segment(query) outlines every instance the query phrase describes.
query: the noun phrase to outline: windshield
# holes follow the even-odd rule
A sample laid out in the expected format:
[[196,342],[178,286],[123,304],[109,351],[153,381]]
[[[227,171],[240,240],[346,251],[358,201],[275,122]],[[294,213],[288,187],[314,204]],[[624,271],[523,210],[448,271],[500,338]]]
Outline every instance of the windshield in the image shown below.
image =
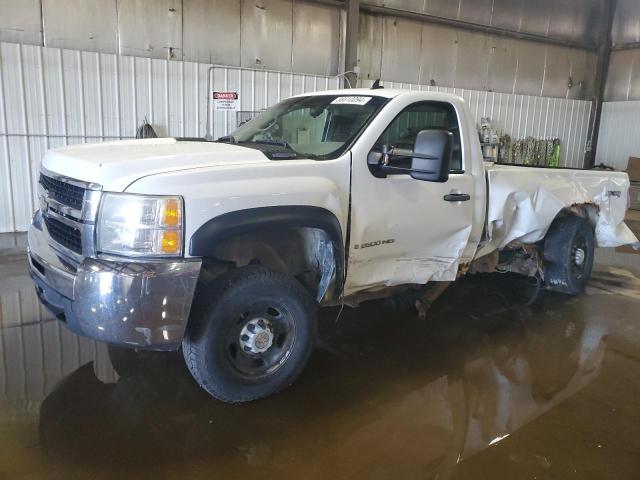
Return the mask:
[[368,122],[386,102],[387,98],[368,96],[320,95],[287,99],[268,109],[221,140],[234,142],[259,149],[272,158],[299,158],[326,159],[338,157],[348,148]]

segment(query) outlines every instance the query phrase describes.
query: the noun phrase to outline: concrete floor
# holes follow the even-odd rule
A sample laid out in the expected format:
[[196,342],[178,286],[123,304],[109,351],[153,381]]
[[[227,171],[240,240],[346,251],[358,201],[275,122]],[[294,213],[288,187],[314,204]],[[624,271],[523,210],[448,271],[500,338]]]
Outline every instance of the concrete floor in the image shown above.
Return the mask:
[[585,295],[576,298],[547,294],[532,307],[525,306],[522,280],[504,276],[473,276],[455,285],[435,304],[428,321],[419,321],[413,312],[399,313],[376,304],[344,312],[336,325],[336,309],[323,312],[319,345],[303,375],[293,387],[274,397],[244,406],[228,406],[210,398],[196,387],[175,354],[143,354],[113,349],[73,335],[39,306],[25,270],[24,237],[0,235],[0,479],[159,479],[263,478],[294,479],[358,478],[373,479],[425,478],[486,479],[633,479],[640,473],[640,255],[599,251],[599,264]]

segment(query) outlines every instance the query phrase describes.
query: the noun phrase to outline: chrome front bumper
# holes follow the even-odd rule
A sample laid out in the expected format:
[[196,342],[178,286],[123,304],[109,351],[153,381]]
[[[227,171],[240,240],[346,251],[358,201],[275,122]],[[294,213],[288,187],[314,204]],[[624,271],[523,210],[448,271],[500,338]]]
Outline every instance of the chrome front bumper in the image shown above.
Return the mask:
[[36,290],[41,301],[75,333],[112,344],[158,350],[171,350],[179,348],[186,326],[201,265],[200,259],[184,259],[167,261],[141,262],[112,261],[90,258],[86,258],[76,266],[55,250],[38,211],[28,233],[29,251],[29,271],[36,285]]

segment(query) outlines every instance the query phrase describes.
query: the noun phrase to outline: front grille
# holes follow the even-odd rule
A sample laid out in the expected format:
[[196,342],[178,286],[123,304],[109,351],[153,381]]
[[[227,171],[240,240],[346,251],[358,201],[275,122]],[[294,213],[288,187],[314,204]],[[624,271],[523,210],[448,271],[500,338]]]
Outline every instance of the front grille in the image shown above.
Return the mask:
[[61,245],[79,254],[82,254],[82,243],[80,230],[64,223],[54,218],[44,216],[44,218],[47,229],[52,239]]
[[45,175],[41,173],[39,183],[48,191],[48,195],[55,200],[74,209],[78,210],[82,209],[85,191],[84,188],[61,181]]

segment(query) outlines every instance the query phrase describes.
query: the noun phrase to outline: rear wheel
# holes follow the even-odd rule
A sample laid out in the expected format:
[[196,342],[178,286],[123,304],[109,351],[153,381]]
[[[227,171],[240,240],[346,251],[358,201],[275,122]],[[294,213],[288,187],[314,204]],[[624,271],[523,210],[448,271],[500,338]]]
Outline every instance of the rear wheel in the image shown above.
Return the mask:
[[220,400],[233,403],[246,402],[276,393],[292,383],[302,370],[312,350],[316,327],[316,307],[310,296],[294,278],[258,267],[245,267],[233,271],[215,280],[212,285],[201,289],[195,302],[188,331],[183,342],[183,352],[188,368],[201,387]]
[[594,231],[587,219],[567,214],[559,217],[553,222],[545,238],[544,245],[545,283],[549,289],[566,294],[576,295],[582,292],[591,274],[594,257]]

